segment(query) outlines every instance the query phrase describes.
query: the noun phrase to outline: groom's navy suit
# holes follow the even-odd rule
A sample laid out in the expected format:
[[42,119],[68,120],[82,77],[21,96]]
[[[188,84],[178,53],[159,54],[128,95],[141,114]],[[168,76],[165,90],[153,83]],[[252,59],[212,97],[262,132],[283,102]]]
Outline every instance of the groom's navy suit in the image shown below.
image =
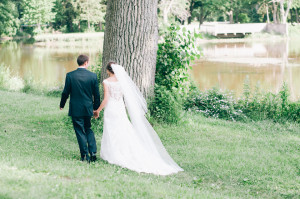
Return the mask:
[[66,74],[66,78],[64,90],[63,89],[60,105],[61,108],[64,108],[66,102],[70,94],[69,114],[72,118],[73,126],[75,131],[79,146],[82,159],[83,157],[89,157],[87,153],[94,154],[98,151],[97,150],[96,143],[93,131],[91,129],[91,118],[93,115],[93,110],[97,110],[100,105],[100,101],[99,86],[96,74],[91,72],[84,68],[79,68],[76,70]]

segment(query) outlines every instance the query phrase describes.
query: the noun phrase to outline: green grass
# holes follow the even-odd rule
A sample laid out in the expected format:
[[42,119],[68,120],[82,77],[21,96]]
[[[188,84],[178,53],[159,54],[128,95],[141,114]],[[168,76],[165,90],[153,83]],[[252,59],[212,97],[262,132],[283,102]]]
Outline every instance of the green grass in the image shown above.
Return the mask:
[[[0,198],[121,198],[300,198],[300,191],[300,131],[299,124],[278,124],[270,122],[236,123],[208,118],[198,115],[186,113],[184,121],[180,124],[174,125],[155,124],[154,126],[166,148],[175,160],[185,171],[178,174],[164,177],[147,174],[141,174],[109,164],[101,160],[89,165],[79,161],[79,151],[75,135],[70,121],[67,116],[67,108],[63,111],[58,111],[59,98],[14,92],[0,91]],[[94,125],[98,147],[100,148],[101,133],[95,125],[98,121]]]

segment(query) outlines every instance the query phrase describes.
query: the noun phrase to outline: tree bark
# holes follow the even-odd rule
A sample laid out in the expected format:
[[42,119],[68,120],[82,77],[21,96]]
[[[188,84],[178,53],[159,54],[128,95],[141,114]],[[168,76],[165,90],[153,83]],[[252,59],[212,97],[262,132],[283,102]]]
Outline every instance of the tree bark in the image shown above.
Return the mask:
[[266,7],[267,21],[267,23],[270,23],[269,12],[269,8],[267,3]]
[[286,11],[284,8],[284,2],[287,0],[280,0],[280,7],[281,19],[281,23],[285,24],[287,23],[287,19],[291,5],[292,5],[292,0],[288,0],[287,5]]
[[233,24],[234,23],[233,16],[233,10],[231,10],[228,12],[227,13],[229,16],[230,24]]
[[275,0],[272,1],[273,5],[273,21],[274,23],[278,23],[277,16],[277,2],[276,4]]
[[102,32],[102,24],[101,20],[98,24],[100,32],[101,30]]
[[299,23],[299,17],[298,12],[298,8],[295,9],[296,19],[296,23]]
[[157,10],[157,0],[110,0],[107,5],[105,33],[103,47],[103,53],[101,81],[107,77],[106,70],[106,66],[109,61],[113,61],[123,66],[130,76],[140,89],[141,91],[146,97],[152,94],[152,89],[154,85],[155,79],[156,57],[157,53],[158,33]]
[[190,10],[190,16],[188,18],[188,24],[191,24],[192,20],[192,13],[194,9],[195,1],[196,0],[191,0],[190,3],[189,12]]

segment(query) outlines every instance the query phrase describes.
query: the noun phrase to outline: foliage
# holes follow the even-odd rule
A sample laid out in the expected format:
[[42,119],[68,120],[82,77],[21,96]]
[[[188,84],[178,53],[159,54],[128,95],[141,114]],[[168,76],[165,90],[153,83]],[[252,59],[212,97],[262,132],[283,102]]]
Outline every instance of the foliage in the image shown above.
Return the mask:
[[203,113],[205,116],[230,120],[255,120],[253,121],[272,120],[275,122],[284,122],[288,121],[295,122],[300,122],[300,102],[292,102],[288,100],[289,95],[288,86],[284,84],[280,92],[276,94],[270,92],[266,93],[261,92],[258,85],[256,88],[254,93],[252,93],[247,81],[244,86],[244,96],[240,99],[236,99],[232,93],[222,91],[215,88],[205,91],[201,91],[195,90],[186,100],[184,105],[187,110],[195,111]]
[[257,86],[253,95],[248,100],[242,99],[239,102],[240,107],[243,111],[246,116],[251,119],[256,121],[270,119],[276,122],[295,121],[300,122],[300,102],[293,102],[289,101],[289,91],[286,83],[284,83],[281,90],[278,94],[270,93],[264,93],[260,91],[259,86]]
[[3,35],[11,36],[15,35],[19,26],[19,22],[17,9],[15,5],[12,1],[8,0],[1,0],[0,3],[0,37]]
[[0,64],[0,88],[9,90],[18,91],[24,88],[24,83],[22,79],[17,76],[12,76],[10,71],[8,67],[7,67],[2,64]]
[[246,13],[242,13],[238,15],[238,22],[243,23],[249,23],[250,21],[250,20],[247,14]]
[[191,84],[190,85],[191,80],[189,72],[191,62],[197,57],[199,58],[199,53],[195,46],[195,39],[198,35],[197,34],[193,35],[188,31],[172,24],[165,33],[163,42],[158,44],[157,59],[155,79],[156,86],[155,88],[154,99],[149,108],[152,116],[160,120],[171,123],[172,122],[178,122],[180,119],[181,99],[186,97],[189,91]]
[[53,25],[55,29],[62,29],[65,25],[66,27],[66,32],[74,32],[73,22],[77,15],[77,13],[76,13],[71,0],[57,0],[55,1],[54,12],[56,13]]
[[178,99],[178,95],[177,97],[176,94],[169,90],[164,86],[155,85],[155,93],[153,99],[150,100],[149,109],[151,113],[151,116],[155,118],[160,122],[171,123],[177,123],[180,121],[181,117],[182,110],[182,106]]
[[185,103],[185,108],[194,111],[202,113],[206,116],[209,117],[218,118],[235,121],[244,119],[245,117],[240,109],[236,108],[237,107],[237,103],[233,95],[233,94],[228,91],[224,91],[217,89],[219,88],[214,87],[214,88],[204,91],[200,91],[196,89],[193,91],[187,99]]
[[191,62],[196,58],[200,58],[200,54],[195,45],[195,40],[198,36],[195,32],[194,36],[190,31],[186,31],[184,28],[180,29],[179,27],[172,24],[168,29],[164,36],[164,42],[158,44],[157,59],[155,79],[155,84],[162,86],[171,91],[178,92],[182,97],[186,96],[189,90],[190,86],[190,76],[189,71]]
[[[97,60],[95,65],[90,66],[90,70],[95,73],[97,74],[98,80],[99,82],[101,77],[102,63],[102,54],[99,54],[98,60]],[[99,83],[101,84],[100,81]]]
[[24,25],[29,26],[35,27],[33,31],[33,33],[40,33],[40,32],[44,27],[49,26],[50,22],[52,22],[55,16],[55,13],[51,12],[54,7],[54,0],[23,0],[24,2],[24,9],[23,14],[22,21]]
[[73,4],[76,9],[78,13],[76,20],[78,24],[81,21],[87,21],[88,26],[88,30],[91,31],[91,25],[98,24],[104,22],[104,16],[106,11],[106,7],[103,3],[102,0],[88,0],[90,1],[75,0],[73,3]]
[[161,0],[163,1],[159,1],[158,7],[160,11],[162,14],[163,20],[165,24],[168,24],[168,19],[170,16],[175,17],[181,21],[183,21],[187,19],[190,15],[188,9],[190,5],[190,1],[188,0]]

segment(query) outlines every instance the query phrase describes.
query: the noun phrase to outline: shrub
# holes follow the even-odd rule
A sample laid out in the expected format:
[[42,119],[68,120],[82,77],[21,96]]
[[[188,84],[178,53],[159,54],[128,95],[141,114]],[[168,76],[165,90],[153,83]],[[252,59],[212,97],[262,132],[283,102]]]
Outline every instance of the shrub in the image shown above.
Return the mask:
[[160,122],[173,123],[177,123],[179,122],[181,118],[182,106],[179,99],[178,100],[179,96],[176,96],[176,94],[169,90],[164,86],[155,85],[155,93],[153,99],[150,100],[149,106],[149,110],[151,114],[151,116],[155,118]]
[[190,64],[196,57],[200,57],[199,53],[194,43],[199,34],[191,34],[191,32],[184,29],[180,29],[179,26],[172,24],[167,30],[164,35],[164,41],[158,45],[157,58],[155,81],[156,84],[154,96],[149,106],[151,116],[155,118],[159,121],[163,121],[169,123],[176,123],[180,120],[182,108],[182,103],[181,99],[186,97],[191,87],[191,80],[189,72]]
[[260,91],[259,86],[257,86],[253,94],[250,87],[247,82],[244,85],[244,96],[240,99],[236,99],[232,93],[228,92],[224,92],[216,88],[205,91],[200,91],[196,89],[189,95],[184,105],[185,109],[193,111],[200,112],[206,116],[211,117],[230,120],[244,120],[248,119],[256,121],[263,120],[272,120],[275,122],[284,122],[288,121],[295,122],[300,122],[300,102],[293,102],[289,101],[289,92],[286,84],[283,85],[281,90],[278,94],[270,93],[272,92],[265,93]]
[[249,23],[250,21],[250,19],[246,13],[240,13],[238,16],[238,22],[243,23]]
[[242,112],[242,110],[238,109],[237,103],[235,99],[233,94],[227,91],[222,91],[215,87],[206,91],[202,91],[194,90],[187,99],[184,106],[186,110],[190,110],[203,113],[205,116],[209,117],[225,119],[234,121],[243,119],[245,117]]
[[155,84],[163,86],[167,89],[171,91],[175,90],[182,96],[186,96],[191,86],[190,82],[190,75],[188,71],[191,63],[196,57],[199,58],[200,54],[195,46],[195,40],[200,35],[196,34],[192,34],[190,31],[186,31],[185,28],[181,29],[173,24],[172,24],[165,33],[164,38],[164,42],[158,44],[157,59],[155,80]]
[[11,76],[11,73],[8,67],[7,67],[2,64],[0,66],[0,86],[1,88],[16,91],[18,91],[24,88],[24,82],[20,77],[16,76]]

